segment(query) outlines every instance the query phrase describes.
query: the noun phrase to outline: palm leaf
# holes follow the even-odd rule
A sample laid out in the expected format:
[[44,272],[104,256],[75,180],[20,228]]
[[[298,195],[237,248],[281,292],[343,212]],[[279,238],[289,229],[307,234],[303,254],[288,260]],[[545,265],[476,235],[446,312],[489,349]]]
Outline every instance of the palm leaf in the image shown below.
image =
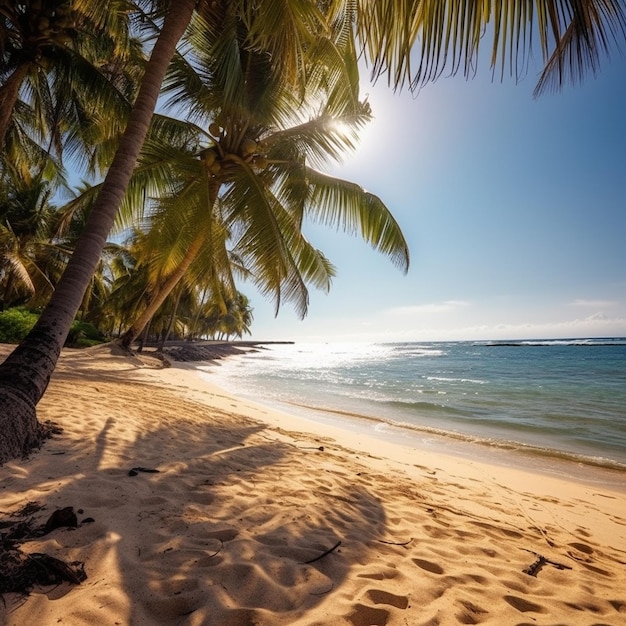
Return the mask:
[[283,210],[277,199],[255,174],[245,162],[241,161],[237,176],[224,195],[224,204],[232,210],[227,217],[227,222],[232,230],[235,241],[234,250],[255,267],[254,282],[262,294],[274,298],[276,314],[283,300],[291,302],[299,316],[305,317],[308,307],[308,291],[301,275],[297,270],[297,263],[292,255],[284,235],[298,229],[298,225],[287,211]]
[[407,243],[398,224],[383,202],[377,196],[367,192],[357,184],[335,178],[317,171],[307,168],[306,175],[312,190],[307,209],[307,215],[312,221],[340,229],[351,234],[358,234],[376,250],[388,256],[397,267],[406,273],[409,263],[409,252]]
[[533,50],[538,46],[545,65],[535,94],[561,86],[566,82],[578,82],[590,72],[596,72],[603,56],[608,52],[611,44],[620,46],[626,33],[626,8],[621,0],[449,0],[358,0],[356,31],[364,53],[370,64],[373,78],[386,74],[388,83],[396,89],[408,84],[414,90],[446,74],[461,72],[467,77],[473,76],[477,69],[479,49],[484,40],[491,41],[491,67],[503,76],[505,71],[517,78],[525,77]]
[[[590,71],[595,74],[599,71],[601,54],[608,54],[612,43],[619,47],[621,41],[626,33],[626,15],[623,3],[611,0],[573,3],[571,20],[561,16],[561,21],[565,23],[564,30],[553,28],[557,43],[552,54],[548,54],[548,47],[544,47],[544,57],[548,58],[534,93],[537,96],[547,91],[555,91],[564,83],[580,83]],[[551,21],[558,21],[556,15]],[[540,23],[546,21],[545,17]]]
[[289,83],[300,84],[306,79],[306,66],[307,50],[313,43],[317,35],[327,30],[328,25],[317,3],[306,0],[262,0],[256,3],[246,2],[243,6],[243,16],[248,32],[248,38],[253,49],[264,52]]
[[358,132],[371,118],[371,111],[368,104],[362,104],[358,111],[336,116],[323,111],[315,118],[270,134],[263,138],[270,148],[268,155],[270,159],[298,162],[304,157],[315,167],[321,167],[331,161],[340,162],[345,156],[347,152],[355,150],[358,139]]

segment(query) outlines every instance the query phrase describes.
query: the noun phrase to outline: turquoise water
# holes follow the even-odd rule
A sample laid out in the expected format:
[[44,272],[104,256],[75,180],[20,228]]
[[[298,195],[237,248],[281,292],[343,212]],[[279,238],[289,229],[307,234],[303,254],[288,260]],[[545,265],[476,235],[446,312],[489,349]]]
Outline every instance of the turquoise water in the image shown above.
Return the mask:
[[580,463],[626,470],[626,339],[607,339],[498,342],[457,342],[370,344],[269,344],[258,351],[220,361],[220,367],[207,368],[213,382],[238,395],[318,416],[346,415],[384,428],[392,427],[396,433],[417,433],[421,436],[437,435],[506,450],[521,450],[535,454],[574,460]]

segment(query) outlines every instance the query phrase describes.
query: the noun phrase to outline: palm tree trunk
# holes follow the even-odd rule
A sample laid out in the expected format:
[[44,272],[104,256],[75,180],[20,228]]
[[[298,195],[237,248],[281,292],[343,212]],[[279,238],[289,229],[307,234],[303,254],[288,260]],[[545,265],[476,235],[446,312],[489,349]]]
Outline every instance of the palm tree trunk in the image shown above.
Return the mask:
[[148,130],[164,77],[179,41],[191,20],[196,0],[177,0],[166,16],[154,47],[125,131],[114,159],[73,254],[52,298],[32,331],[0,367],[0,463],[25,453],[40,442],[43,436],[42,429],[36,418],[36,405],[44,394],[73,320],[99,261],[105,242],[123,198]]
[[143,350],[144,346],[148,343],[149,339],[150,324],[147,324],[144,329],[140,339],[139,341],[139,345],[136,352],[141,353]]
[[5,284],[3,297],[0,301],[0,311],[6,308],[10,308],[11,302],[11,291],[13,290],[14,280],[14,272],[13,268],[10,268],[7,273],[6,283]]
[[197,310],[193,320],[189,334],[187,340],[190,341],[192,340],[197,332],[199,321],[200,316],[202,312],[202,307],[204,306],[206,297],[208,289],[204,287],[202,295],[198,304]]
[[153,317],[167,297],[178,283],[199,253],[206,241],[206,233],[201,230],[187,249],[185,256],[172,274],[163,282],[155,293],[151,294],[150,301],[146,308],[140,316],[119,340],[119,343],[127,349],[139,335],[144,327]]
[[174,305],[172,313],[169,320],[166,328],[164,331],[162,341],[159,343],[158,350],[162,352],[169,337],[173,328],[174,324],[177,314],[180,303],[183,293],[182,284],[177,291],[176,299]]

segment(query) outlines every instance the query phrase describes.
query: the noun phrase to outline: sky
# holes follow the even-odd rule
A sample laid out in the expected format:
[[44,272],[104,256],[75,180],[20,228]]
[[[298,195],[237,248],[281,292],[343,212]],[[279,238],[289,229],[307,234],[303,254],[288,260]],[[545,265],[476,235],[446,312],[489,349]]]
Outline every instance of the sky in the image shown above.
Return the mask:
[[250,298],[254,316],[251,339],[262,341],[331,342],[471,340],[626,336],[626,58],[615,51],[595,78],[591,74],[581,86],[565,86],[559,93],[533,98],[536,75],[533,71],[522,81],[493,79],[488,69],[474,78],[443,77],[414,94],[393,92],[383,80],[372,86],[365,75],[361,93],[368,96],[375,119],[362,133],[357,151],[328,172],[357,183],[384,201],[402,228],[410,248],[411,262],[407,275],[357,237],[322,227],[307,226],[306,235],[338,268],[329,294],[311,289],[308,315],[302,321],[287,303],[275,318],[273,305],[246,283],[239,288]]

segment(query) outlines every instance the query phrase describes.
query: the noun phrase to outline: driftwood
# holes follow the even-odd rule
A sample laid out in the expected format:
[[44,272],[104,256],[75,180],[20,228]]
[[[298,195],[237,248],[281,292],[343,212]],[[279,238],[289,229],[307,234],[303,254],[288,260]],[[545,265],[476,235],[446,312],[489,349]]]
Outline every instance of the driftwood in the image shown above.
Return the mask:
[[135,467],[130,470],[129,469],[128,475],[131,476],[137,476],[139,472],[150,473],[158,473],[161,471],[157,469],[148,468],[144,467]]
[[339,540],[336,544],[318,556],[314,558],[307,561],[303,562],[303,564],[310,564],[320,560],[326,556],[331,553],[341,545],[341,540]]
[[531,550],[526,550],[537,557],[535,561],[527,568],[523,569],[523,573],[527,574],[531,576],[536,576],[545,564],[548,564],[560,570],[568,569],[572,569],[571,567],[561,563],[553,561],[540,554],[535,552]]

